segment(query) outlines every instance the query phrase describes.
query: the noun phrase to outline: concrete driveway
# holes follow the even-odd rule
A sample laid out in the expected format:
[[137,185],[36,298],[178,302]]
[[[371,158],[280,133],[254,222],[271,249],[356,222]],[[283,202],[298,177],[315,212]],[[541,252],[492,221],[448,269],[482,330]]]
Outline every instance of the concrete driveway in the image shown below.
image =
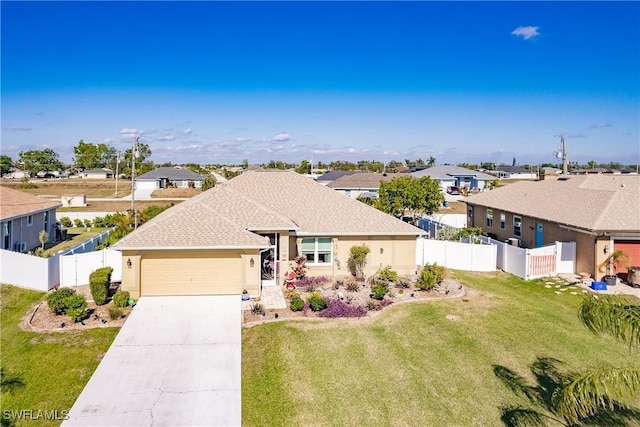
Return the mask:
[[73,406],[63,426],[237,426],[241,424],[241,300],[239,296],[199,296],[145,297],[141,298],[90,380]]

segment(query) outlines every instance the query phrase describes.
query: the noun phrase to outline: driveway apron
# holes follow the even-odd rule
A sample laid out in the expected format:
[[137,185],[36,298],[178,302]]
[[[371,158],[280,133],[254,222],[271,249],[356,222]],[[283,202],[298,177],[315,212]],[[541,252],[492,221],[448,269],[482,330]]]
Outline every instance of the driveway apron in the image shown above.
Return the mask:
[[142,297],[132,312],[98,367],[72,408],[64,426],[144,426],[237,426],[241,424],[241,299],[239,295],[225,296],[194,296]]

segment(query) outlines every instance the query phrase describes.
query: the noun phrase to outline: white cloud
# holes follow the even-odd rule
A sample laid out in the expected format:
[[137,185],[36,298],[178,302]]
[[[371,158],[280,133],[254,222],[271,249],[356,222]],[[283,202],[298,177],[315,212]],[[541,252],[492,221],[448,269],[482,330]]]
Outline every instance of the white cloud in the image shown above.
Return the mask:
[[3,130],[10,131],[28,131],[33,130],[29,127],[25,126],[19,126],[12,125],[8,126],[4,126],[3,129]]
[[132,135],[140,133],[138,129],[132,128],[124,128],[120,130],[120,134],[123,135]]
[[604,123],[599,123],[590,127],[593,129],[599,129],[613,126],[610,123],[606,123],[602,122]]
[[511,34],[517,36],[521,36],[526,40],[530,39],[539,35],[541,34],[538,31],[539,27],[535,26],[521,26],[512,31]]
[[114,142],[114,139],[110,138],[111,137],[107,137],[105,138],[104,138],[102,142],[105,144],[109,144]]
[[175,136],[174,136],[170,134],[165,134],[156,138],[157,141],[171,141],[175,140]]
[[281,142],[287,141],[291,139],[290,135],[285,132],[281,132],[272,138],[272,141],[276,141]]
[[191,128],[187,128],[183,130],[182,129],[182,134],[185,135],[191,135],[193,132]]

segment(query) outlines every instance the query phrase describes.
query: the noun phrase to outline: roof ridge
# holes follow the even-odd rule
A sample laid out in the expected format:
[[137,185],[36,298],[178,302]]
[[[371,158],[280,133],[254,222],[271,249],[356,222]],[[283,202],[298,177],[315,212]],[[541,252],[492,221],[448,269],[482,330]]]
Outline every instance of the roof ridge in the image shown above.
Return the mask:
[[[262,210],[267,212],[272,215],[282,220],[293,223],[296,227],[300,227],[294,220],[283,215],[261,203],[258,201],[235,189],[232,186],[228,186],[227,190],[246,201],[252,204]],[[235,225],[240,225],[239,223]]]

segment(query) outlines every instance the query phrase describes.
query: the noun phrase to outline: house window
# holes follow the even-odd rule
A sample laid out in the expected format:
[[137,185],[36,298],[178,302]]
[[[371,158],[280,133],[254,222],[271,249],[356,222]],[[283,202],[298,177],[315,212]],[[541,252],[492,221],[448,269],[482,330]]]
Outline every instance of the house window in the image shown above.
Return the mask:
[[33,215],[28,215],[27,218],[27,226],[32,226],[33,224]]
[[473,206],[468,206],[468,222],[469,226],[473,226]]
[[513,235],[518,237],[521,236],[521,226],[522,220],[520,216],[514,216],[513,219]]
[[500,213],[500,227],[501,229],[505,229],[506,227],[506,214],[504,213]]
[[489,227],[493,227],[493,210],[491,209],[487,209],[486,212],[486,226]]
[[47,210],[44,214],[44,229],[47,233],[48,231],[49,213]]
[[302,238],[302,255],[306,257],[307,262],[314,264],[326,264],[331,263],[332,242],[332,238]]

